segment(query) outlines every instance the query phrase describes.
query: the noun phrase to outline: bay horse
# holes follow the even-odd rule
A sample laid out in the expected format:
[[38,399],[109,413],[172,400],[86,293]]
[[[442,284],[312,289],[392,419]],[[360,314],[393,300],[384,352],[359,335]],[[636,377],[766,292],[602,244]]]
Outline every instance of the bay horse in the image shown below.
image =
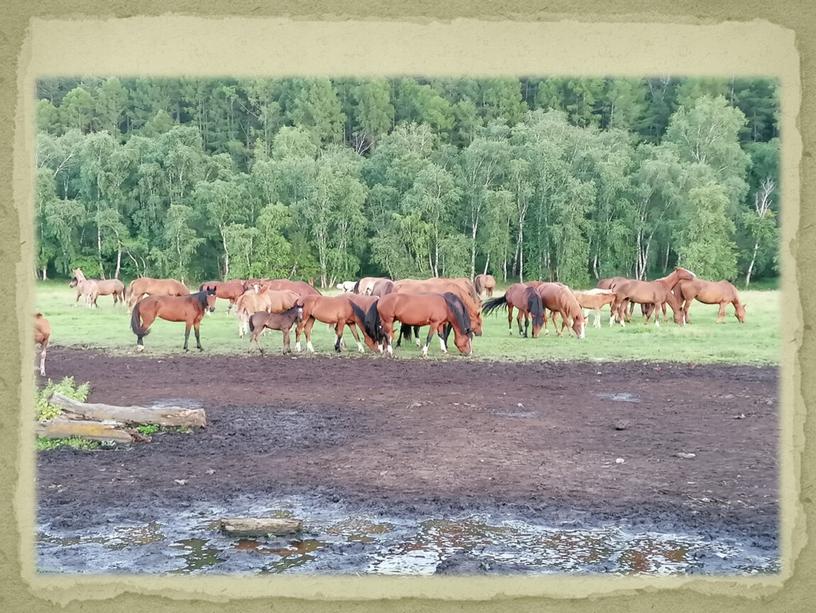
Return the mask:
[[198,291],[203,291],[207,287],[211,287],[215,288],[217,298],[225,299],[229,302],[226,313],[229,315],[236,301],[248,288],[245,281],[238,279],[223,281],[208,281],[200,284]]
[[667,302],[672,309],[675,323],[684,324],[682,305],[672,290],[680,281],[696,279],[695,274],[682,267],[676,267],[672,273],[654,281],[643,281],[631,280],[615,284],[613,290],[615,294],[615,301],[612,308],[617,320],[624,326],[624,314],[627,302],[636,302],[640,304],[651,305],[651,309],[646,316],[646,324],[653,311],[655,315],[655,325],[659,326],[659,311]]
[[184,352],[188,351],[188,343],[190,328],[194,327],[197,349],[203,351],[200,341],[200,323],[206,312],[214,312],[216,302],[216,293],[214,288],[208,286],[202,291],[182,296],[152,295],[141,300],[134,305],[131,317],[131,329],[137,337],[137,351],[141,352],[144,348],[143,339],[149,332],[150,327],[157,317],[172,322],[185,322]]
[[303,307],[303,300],[299,294],[291,290],[265,290],[261,292],[257,292],[250,290],[238,297],[236,301],[236,314],[238,318],[239,337],[243,338],[244,334],[249,331],[249,320],[251,315],[260,311],[279,313],[290,309],[295,306]]
[[177,297],[190,295],[189,289],[182,283],[174,279],[158,279],[147,277],[142,277],[132,280],[126,291],[127,304],[130,309],[146,295],[155,296],[175,296]]
[[[532,336],[537,338],[544,323],[544,312],[541,298],[534,288],[522,283],[516,283],[507,288],[503,296],[490,299],[484,302],[483,313],[489,314],[497,309],[506,307],[508,315],[508,325],[510,334],[512,334],[512,324],[513,308],[518,309],[517,322],[520,336],[527,337],[531,318],[532,316]],[[523,317],[525,322],[523,331],[521,322]]]
[[50,324],[40,311],[34,315],[34,334],[35,344],[39,346],[41,351],[40,356],[40,362],[39,371],[41,376],[46,376],[45,364],[47,349],[52,331]]
[[486,274],[478,274],[474,280],[474,286],[478,294],[482,297],[486,296],[488,297],[492,297],[496,286],[496,280],[492,275]]
[[[455,335],[455,344],[460,353],[468,355],[472,353],[471,337],[472,333],[468,312],[459,296],[452,292],[423,294],[391,293],[381,298],[366,311],[364,320],[366,332],[370,337],[385,344],[389,356],[393,356],[393,348],[392,344],[395,321],[400,321],[403,325],[416,326],[431,326],[422,350],[423,356],[427,356],[429,344],[435,333],[439,335],[442,352],[447,352],[444,340],[446,324],[450,323]],[[353,309],[360,309],[355,304]]]
[[615,299],[614,291],[607,289],[602,289],[597,288],[589,290],[573,292],[581,308],[586,309],[592,309],[594,316],[592,325],[596,328],[601,328],[601,310],[605,305],[610,305],[610,312],[609,325],[611,326],[613,322],[612,311],[612,305]]
[[290,342],[290,331],[292,327],[302,317],[302,305],[296,305],[284,311],[276,313],[272,312],[260,311],[253,314],[248,321],[248,325],[251,332],[250,342],[254,342],[258,348],[259,352],[263,354],[263,350],[259,343],[259,337],[266,329],[279,330],[283,333],[283,354],[291,353]]
[[[579,339],[585,338],[586,320],[582,308],[570,288],[560,283],[543,283],[534,289],[541,298],[543,309],[549,309],[553,314],[553,325],[558,336],[561,336],[569,321],[571,321],[571,328]],[[562,320],[561,330],[556,329],[555,316],[556,312],[560,315]]]
[[721,281],[717,282],[698,279],[681,281],[674,289],[681,301],[686,323],[691,323],[689,316],[689,309],[695,299],[704,304],[719,304],[719,309],[716,323],[722,323],[726,314],[726,307],[729,303],[733,305],[736,318],[740,323],[744,323],[746,305],[740,302],[736,287],[728,281]]
[[[120,279],[108,279],[104,280],[96,279],[87,279],[81,269],[78,268],[73,271],[74,277],[69,285],[77,288],[77,302],[82,293],[86,293],[86,298],[92,306],[97,307],[96,299],[100,296],[112,295],[113,299],[114,305],[125,302],[125,285]],[[90,284],[85,286],[88,290],[83,290],[83,284]]]
[[363,353],[364,349],[357,333],[354,315],[351,304],[345,296],[322,296],[303,296],[303,305],[302,316],[296,330],[296,351],[301,351],[301,344],[300,340],[301,334],[305,334],[308,351],[313,353],[314,349],[311,340],[311,332],[316,320],[332,325],[335,329],[336,339],[334,347],[336,352],[341,352],[341,342],[344,329],[348,326],[354,337],[359,352]]

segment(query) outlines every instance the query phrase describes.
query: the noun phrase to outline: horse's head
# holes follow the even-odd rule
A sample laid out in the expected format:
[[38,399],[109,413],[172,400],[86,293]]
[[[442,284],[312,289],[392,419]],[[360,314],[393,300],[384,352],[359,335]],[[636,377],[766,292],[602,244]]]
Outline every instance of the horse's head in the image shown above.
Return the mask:
[[482,336],[482,315],[480,309],[470,310],[469,308],[469,314],[471,325],[471,332],[477,336]]
[[735,307],[735,315],[740,323],[744,323],[745,319],[745,312],[747,305],[739,303]]
[[471,334],[466,333],[464,334],[454,334],[454,342],[457,348],[462,354],[469,355],[473,352],[472,351]]
[[677,266],[674,271],[676,273],[678,281],[687,280],[693,280],[697,277],[694,273],[684,268]]
[[208,286],[204,289],[206,298],[207,308],[210,312],[214,312],[217,298],[216,295],[216,288],[212,286]]
[[578,339],[585,339],[586,319],[582,311],[580,309],[577,314],[573,318],[573,322],[571,328],[575,333]]
[[76,287],[78,284],[78,280],[75,275],[75,277],[73,277],[69,283],[69,287]]

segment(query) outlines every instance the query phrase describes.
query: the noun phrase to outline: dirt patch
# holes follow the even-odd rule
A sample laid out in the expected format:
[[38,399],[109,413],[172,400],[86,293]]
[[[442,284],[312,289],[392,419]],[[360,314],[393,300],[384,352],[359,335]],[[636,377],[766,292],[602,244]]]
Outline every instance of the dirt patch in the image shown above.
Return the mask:
[[203,501],[224,502],[238,496],[316,495],[385,514],[450,513],[469,511],[511,510],[532,517],[562,520],[585,516],[665,529],[688,528],[710,534],[734,533],[753,540],[775,542],[777,529],[777,371],[776,367],[625,363],[529,363],[479,362],[456,357],[446,361],[394,360],[357,356],[317,357],[180,355],[176,357],[114,356],[102,352],[54,347],[49,352],[49,377],[71,376],[91,384],[90,401],[129,404],[173,401],[206,408],[209,428],[194,434],[158,434],[151,443],[120,450],[87,453],[64,449],[40,454],[38,462],[40,518],[59,528],[92,524],[98,511],[112,504],[132,510],[133,520],[148,520],[151,504],[184,508]]

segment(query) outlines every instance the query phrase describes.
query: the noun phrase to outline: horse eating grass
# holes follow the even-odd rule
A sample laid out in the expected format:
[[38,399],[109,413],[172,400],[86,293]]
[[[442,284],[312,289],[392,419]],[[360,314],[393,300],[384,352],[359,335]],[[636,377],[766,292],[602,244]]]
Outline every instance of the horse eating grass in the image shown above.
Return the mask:
[[586,309],[592,309],[594,316],[593,321],[593,325],[596,329],[601,327],[601,310],[603,306],[610,305],[610,327],[613,322],[611,306],[615,299],[615,295],[612,290],[595,288],[591,290],[573,292],[581,308]]
[[[581,306],[569,287],[559,283],[544,283],[535,288],[542,301],[542,307],[550,310],[553,314],[553,324],[558,336],[562,335],[568,321],[572,321],[571,328],[579,339],[585,338],[585,331],[586,321]],[[562,317],[562,324],[560,332],[556,326],[555,319],[556,312]]]
[[35,326],[35,344],[39,345],[41,349],[39,370],[41,376],[46,377],[45,364],[47,348],[51,334],[51,327],[49,322],[43,315],[43,314],[39,312],[35,314],[34,328]]
[[613,290],[616,296],[612,309],[621,325],[624,326],[624,317],[627,302],[635,302],[652,306],[652,310],[647,313],[646,322],[647,324],[652,311],[655,315],[655,326],[659,326],[659,311],[666,302],[672,308],[675,323],[684,324],[684,319],[682,308],[682,303],[672,291],[679,282],[685,280],[692,280],[697,277],[693,273],[682,267],[676,267],[672,273],[654,281],[640,281],[634,280],[621,282],[614,285]]
[[261,354],[265,353],[259,343],[259,337],[266,329],[279,330],[283,333],[283,354],[291,353],[290,342],[290,331],[292,326],[301,319],[303,310],[302,306],[296,305],[285,311],[280,313],[270,313],[263,311],[256,312],[249,318],[248,323],[251,334],[250,342],[254,342],[258,348]]
[[208,286],[205,290],[184,296],[148,296],[134,305],[131,318],[131,328],[137,336],[137,351],[141,352],[144,348],[143,339],[149,332],[150,327],[157,317],[172,322],[185,322],[185,329],[184,352],[188,351],[188,343],[190,328],[194,327],[197,349],[203,351],[200,341],[200,323],[206,312],[211,312],[215,311],[216,293],[214,287]]
[[719,309],[716,323],[722,323],[725,317],[726,306],[730,303],[733,305],[736,317],[740,323],[744,323],[746,306],[740,302],[737,290],[734,285],[727,281],[712,282],[699,279],[682,281],[676,286],[675,291],[681,301],[686,323],[691,323],[688,315],[690,307],[695,299],[704,304],[719,304]]

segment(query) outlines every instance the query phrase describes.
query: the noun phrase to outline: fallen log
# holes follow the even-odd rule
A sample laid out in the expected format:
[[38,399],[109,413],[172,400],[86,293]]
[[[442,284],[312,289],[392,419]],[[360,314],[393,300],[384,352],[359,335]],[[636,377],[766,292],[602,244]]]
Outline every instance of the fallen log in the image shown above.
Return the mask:
[[229,535],[234,536],[247,537],[273,535],[280,536],[302,531],[302,520],[282,518],[222,518],[220,521],[220,527],[222,531]]
[[130,433],[121,429],[122,423],[110,422],[86,421],[60,418],[56,418],[49,421],[37,424],[36,432],[38,436],[50,439],[69,438],[74,437],[98,441],[110,441],[121,444],[130,444],[134,440]]
[[70,419],[111,420],[131,425],[154,424],[166,426],[206,427],[206,415],[204,409],[188,409],[180,407],[161,407],[119,406],[96,403],[84,403],[55,392],[48,401],[62,409],[65,416]]

